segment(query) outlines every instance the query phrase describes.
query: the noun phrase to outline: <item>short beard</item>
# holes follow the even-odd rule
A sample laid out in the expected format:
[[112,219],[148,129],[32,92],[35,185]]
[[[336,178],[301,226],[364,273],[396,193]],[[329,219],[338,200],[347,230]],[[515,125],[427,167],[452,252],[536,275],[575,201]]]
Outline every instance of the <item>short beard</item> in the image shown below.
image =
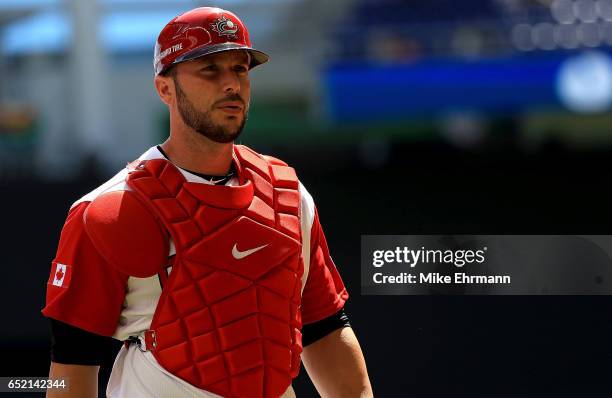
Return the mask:
[[[176,76],[173,76],[177,97],[177,106],[184,122],[188,126],[198,133],[217,143],[227,143],[235,141],[241,134],[247,119],[247,113],[245,112],[242,122],[236,129],[231,130],[230,129],[212,122],[210,112],[202,112],[197,110],[194,106],[192,102],[188,99],[177,80]],[[243,101],[237,93],[224,99],[228,101]]]

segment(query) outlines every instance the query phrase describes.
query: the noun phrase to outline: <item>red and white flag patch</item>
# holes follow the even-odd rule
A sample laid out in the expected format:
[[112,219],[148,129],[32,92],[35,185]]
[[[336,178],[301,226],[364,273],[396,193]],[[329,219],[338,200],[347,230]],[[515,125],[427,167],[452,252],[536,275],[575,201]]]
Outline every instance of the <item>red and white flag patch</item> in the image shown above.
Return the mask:
[[70,274],[71,274],[69,265],[53,262],[52,273],[50,277],[50,283],[55,286],[60,287],[68,287],[70,282]]

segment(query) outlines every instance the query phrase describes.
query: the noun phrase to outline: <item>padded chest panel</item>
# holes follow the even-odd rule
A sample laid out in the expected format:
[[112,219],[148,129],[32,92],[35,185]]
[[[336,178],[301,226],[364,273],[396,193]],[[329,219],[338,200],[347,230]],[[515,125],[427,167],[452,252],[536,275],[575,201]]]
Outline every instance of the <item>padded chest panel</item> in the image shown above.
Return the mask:
[[173,238],[177,252],[173,269],[158,304],[151,327],[154,337],[150,348],[160,365],[179,377],[198,387],[226,397],[278,397],[285,391],[299,371],[301,347],[301,318],[300,313],[302,264],[299,222],[299,195],[296,178],[286,166],[271,164],[255,156],[257,167],[239,156],[240,172],[245,181],[238,187],[220,187],[188,183],[173,165],[163,160],[148,161],[138,166],[128,177],[128,183],[161,219]]

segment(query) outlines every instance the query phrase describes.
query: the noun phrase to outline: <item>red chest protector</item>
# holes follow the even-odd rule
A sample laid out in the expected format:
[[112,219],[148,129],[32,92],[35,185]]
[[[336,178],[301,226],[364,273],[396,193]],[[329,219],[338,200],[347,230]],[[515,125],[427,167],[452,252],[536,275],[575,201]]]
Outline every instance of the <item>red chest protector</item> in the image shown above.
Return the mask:
[[159,159],[143,161],[128,175],[127,183],[137,195],[161,221],[171,235],[176,248],[176,255],[172,271],[164,287],[153,318],[150,331],[145,334],[147,345],[161,366],[196,387],[227,397],[277,397],[283,394],[299,371],[301,350],[301,278],[304,270],[301,255],[301,234],[299,217],[300,197],[297,178],[292,168],[269,161],[246,147],[235,146],[235,161],[240,181],[240,186],[217,186],[187,182],[178,169],[166,160]]

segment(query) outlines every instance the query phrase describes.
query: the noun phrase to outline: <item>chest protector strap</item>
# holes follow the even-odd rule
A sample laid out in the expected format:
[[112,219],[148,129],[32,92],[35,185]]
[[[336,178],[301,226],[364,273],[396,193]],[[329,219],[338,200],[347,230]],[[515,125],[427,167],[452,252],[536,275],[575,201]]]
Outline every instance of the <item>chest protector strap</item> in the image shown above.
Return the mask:
[[127,178],[127,183],[170,233],[176,248],[176,255],[172,271],[163,289],[149,331],[145,332],[146,346],[165,369],[197,387],[227,397],[278,397],[283,394],[299,371],[301,349],[301,278],[304,270],[301,256],[300,197],[297,178],[293,169],[273,158],[266,158],[245,147],[235,146],[234,159],[240,180],[238,186],[218,186],[188,182],[175,166],[163,159],[147,160],[134,165]]

